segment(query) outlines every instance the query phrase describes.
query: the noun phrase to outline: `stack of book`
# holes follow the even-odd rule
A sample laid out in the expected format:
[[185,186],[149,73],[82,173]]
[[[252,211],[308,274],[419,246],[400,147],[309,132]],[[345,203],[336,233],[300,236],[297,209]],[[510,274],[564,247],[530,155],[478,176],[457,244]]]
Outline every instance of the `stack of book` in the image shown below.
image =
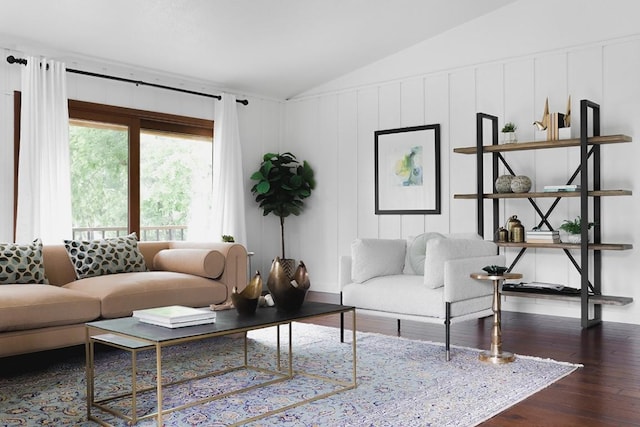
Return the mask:
[[133,311],[133,317],[138,319],[141,322],[171,328],[175,328],[215,323],[216,317],[216,313],[208,309],[198,309],[189,307],[173,305],[175,306],[169,306]]
[[532,230],[525,231],[525,239],[527,243],[560,243],[559,231]]
[[567,127],[568,129],[569,125],[565,121],[565,114],[561,113],[552,113],[549,118],[549,123],[547,129],[547,138],[550,140],[556,140],[560,139],[560,129]]
[[548,185],[544,186],[544,192],[575,192],[580,191],[580,185],[576,184],[569,184],[565,185]]

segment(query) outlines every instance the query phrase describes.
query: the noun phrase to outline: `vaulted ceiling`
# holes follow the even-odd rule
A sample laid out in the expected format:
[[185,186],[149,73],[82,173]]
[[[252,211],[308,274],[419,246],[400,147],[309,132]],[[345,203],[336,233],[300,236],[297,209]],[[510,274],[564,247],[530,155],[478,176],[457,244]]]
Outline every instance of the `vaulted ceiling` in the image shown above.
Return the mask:
[[456,27],[514,1],[510,0],[153,0],[4,0],[0,6],[0,46],[34,55],[44,55],[67,61],[95,61],[169,75],[197,82],[205,82],[239,93],[263,95],[279,99],[286,99]]

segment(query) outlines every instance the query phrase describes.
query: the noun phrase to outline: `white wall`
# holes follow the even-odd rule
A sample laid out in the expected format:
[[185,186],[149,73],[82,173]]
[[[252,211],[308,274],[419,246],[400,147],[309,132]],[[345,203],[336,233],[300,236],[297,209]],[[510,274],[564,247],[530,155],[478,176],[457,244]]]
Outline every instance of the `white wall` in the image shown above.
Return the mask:
[[[278,150],[281,139],[283,119],[283,102],[254,95],[236,94],[239,99],[249,99],[249,106],[238,105],[239,121],[244,160],[243,164],[246,193],[248,249],[256,251],[256,260],[261,262],[261,256],[269,251],[263,249],[262,228],[262,218],[249,191],[251,184],[248,176],[259,166],[263,152]],[[67,73],[69,98],[78,100],[208,119],[213,119],[217,100],[209,98],[149,87]],[[4,48],[0,65],[0,241],[13,241],[13,90],[20,90],[20,65],[9,65],[4,59],[9,55],[24,57],[24,53]],[[219,94],[222,89],[161,75],[156,75],[106,64],[98,64],[80,60],[76,62],[67,62],[67,67],[191,90],[206,93]]]
[[[314,290],[337,292],[338,256],[350,253],[350,242],[357,237],[401,238],[427,231],[454,232],[475,230],[475,202],[453,199],[453,194],[475,192],[475,157],[453,153],[453,148],[475,145],[475,114],[480,111],[499,116],[500,122],[515,121],[521,141],[534,141],[533,121],[541,117],[545,99],[549,97],[551,111],[564,111],[568,95],[572,95],[574,137],[579,123],[579,100],[585,98],[602,104],[602,134],[624,133],[640,139],[640,80],[640,37],[634,21],[640,6],[631,1],[582,2],[576,1],[520,1],[448,33],[310,91],[286,104],[285,146],[314,166],[319,184],[303,215],[289,221],[287,237],[292,254],[308,264]],[[374,130],[434,123],[442,124],[442,215],[374,215],[373,134]],[[636,250],[603,253],[603,293],[633,297],[637,302],[624,307],[604,307],[604,320],[640,323],[640,290],[633,279],[640,274]],[[571,149],[511,153],[506,157],[518,173],[531,176],[535,188],[567,179],[575,168],[579,153]],[[635,166],[639,153],[638,142],[602,147],[604,188],[638,190],[640,174]],[[528,252],[516,268],[527,279],[579,286],[579,276],[561,251],[541,250]],[[603,199],[603,241],[640,243],[640,229],[633,224],[640,201],[636,196]],[[508,297],[504,309],[579,317],[579,304]],[[503,203],[502,220],[515,213],[528,229],[538,220],[526,199]],[[565,219],[579,215],[578,202],[565,199],[551,220],[556,228]],[[554,16],[534,12],[534,8],[556,11]],[[487,239],[492,230],[487,216]],[[507,256],[512,260],[516,252],[508,249]],[[486,192],[492,188],[487,179]]]

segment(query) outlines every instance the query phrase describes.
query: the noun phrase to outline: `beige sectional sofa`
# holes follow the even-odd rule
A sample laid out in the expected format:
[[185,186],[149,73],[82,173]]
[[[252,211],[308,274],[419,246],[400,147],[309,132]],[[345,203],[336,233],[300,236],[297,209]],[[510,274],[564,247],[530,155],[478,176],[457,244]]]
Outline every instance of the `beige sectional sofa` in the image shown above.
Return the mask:
[[85,340],[84,323],[98,319],[131,316],[133,310],[170,305],[184,305],[194,307],[202,307],[225,302],[229,299],[233,287],[243,288],[247,282],[247,251],[242,245],[229,243],[158,242],[137,242],[138,249],[144,259],[147,271],[126,272],[114,274],[105,274],[79,279],[68,252],[64,245],[45,245],[42,249],[42,260],[48,284],[0,284],[0,357],[82,344]]

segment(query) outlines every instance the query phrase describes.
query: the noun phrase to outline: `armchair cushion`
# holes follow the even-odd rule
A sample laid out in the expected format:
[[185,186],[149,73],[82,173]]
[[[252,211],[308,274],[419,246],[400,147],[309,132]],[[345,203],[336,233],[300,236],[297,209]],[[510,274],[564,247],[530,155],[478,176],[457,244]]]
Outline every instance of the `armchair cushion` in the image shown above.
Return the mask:
[[439,233],[433,232],[428,232],[419,235],[414,238],[409,238],[407,246],[407,258],[405,268],[405,273],[420,275],[424,275],[426,250],[427,241],[431,239],[440,238],[445,238],[445,236]]
[[490,241],[471,239],[431,239],[427,241],[425,263],[424,284],[430,288],[437,288],[444,285],[444,270],[445,262],[451,260],[465,258],[496,255],[497,251],[496,244]]
[[406,252],[406,241],[402,239],[356,239],[351,246],[352,262],[351,277],[354,282],[361,283],[374,277],[401,274],[403,271]]

